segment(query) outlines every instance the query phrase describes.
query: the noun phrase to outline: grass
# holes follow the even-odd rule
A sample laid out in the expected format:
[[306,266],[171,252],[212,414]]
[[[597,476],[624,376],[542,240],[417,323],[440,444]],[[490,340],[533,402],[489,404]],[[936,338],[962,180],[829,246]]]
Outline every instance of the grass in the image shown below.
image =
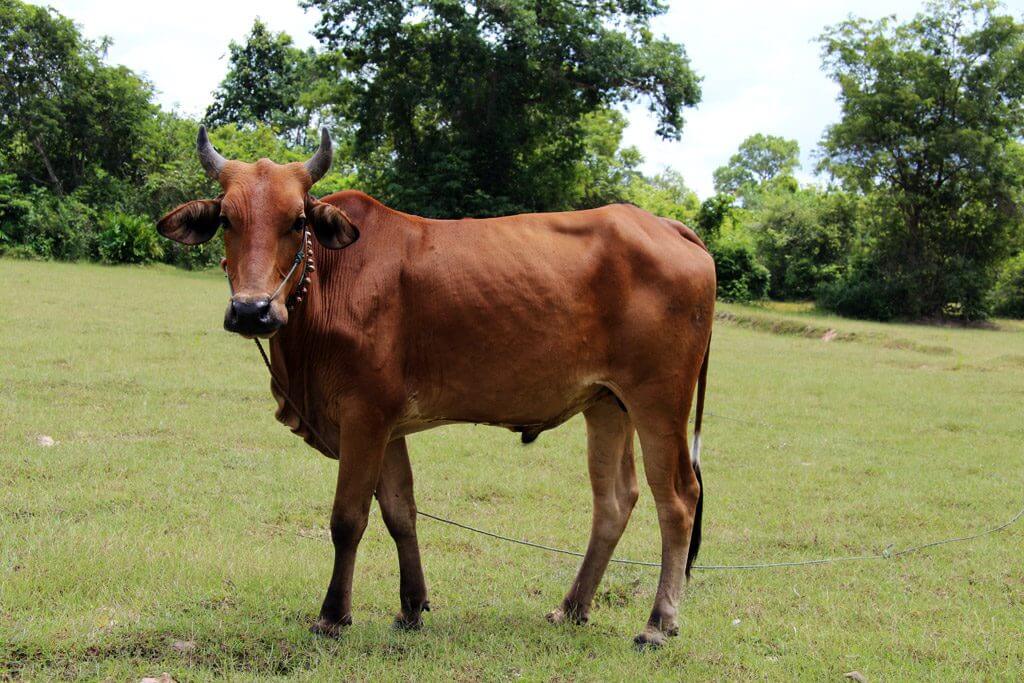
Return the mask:
[[[179,681],[256,678],[413,680],[833,679],[855,669],[871,680],[1020,680],[1024,667],[1024,524],[985,538],[895,560],[777,570],[697,573],[683,602],[680,636],[658,652],[636,653],[629,641],[647,619],[657,571],[621,565],[608,570],[588,627],[551,627],[544,618],[573,580],[576,560],[504,544],[423,519],[419,531],[433,608],[419,634],[391,631],[399,578],[394,548],[375,509],[360,551],[355,582],[355,625],[338,641],[319,640],[306,632],[325,591],[332,553],[325,533],[336,465],[311,451],[274,420],[268,379],[253,347],[219,329],[226,287],[214,273],[0,261],[0,583],[0,678],[133,680],[167,671]],[[704,563],[760,562],[878,551],[983,528],[1004,521],[1024,504],[1024,327],[1007,321],[994,330],[870,324],[820,316],[802,309],[723,307],[712,351],[704,473],[706,489]],[[420,508],[515,536],[575,549],[585,547],[590,514],[582,419],[576,419],[525,448],[507,431],[469,426],[441,428],[410,438]],[[644,491],[617,555],[645,560],[659,557],[657,527],[650,492]],[[38,445],[40,434],[56,440],[52,448]]]

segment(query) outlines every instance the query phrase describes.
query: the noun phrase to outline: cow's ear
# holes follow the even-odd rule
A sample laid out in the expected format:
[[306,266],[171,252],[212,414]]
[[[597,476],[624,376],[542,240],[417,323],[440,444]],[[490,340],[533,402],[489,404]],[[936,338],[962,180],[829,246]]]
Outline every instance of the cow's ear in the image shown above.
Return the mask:
[[359,238],[360,232],[345,212],[332,205],[322,202],[312,200],[307,210],[307,218],[319,243],[329,249],[341,249],[351,245]]
[[221,203],[219,199],[212,200],[195,200],[177,207],[158,221],[156,230],[163,236],[187,245],[197,245],[207,242],[213,237],[221,223]]

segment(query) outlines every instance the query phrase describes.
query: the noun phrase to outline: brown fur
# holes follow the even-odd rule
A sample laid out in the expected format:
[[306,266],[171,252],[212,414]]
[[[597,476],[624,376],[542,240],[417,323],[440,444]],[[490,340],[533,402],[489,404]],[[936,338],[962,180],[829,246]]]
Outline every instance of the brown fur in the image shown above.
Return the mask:
[[[401,573],[401,626],[417,628],[428,602],[416,537],[413,480],[403,437],[440,424],[460,422],[491,424],[534,435],[583,411],[588,428],[588,463],[594,498],[593,528],[585,559],[562,605],[548,616],[553,621],[586,621],[592,598],[638,495],[633,459],[634,430],[640,437],[648,483],[656,502],[662,538],[662,572],[650,621],[637,642],[657,645],[673,632],[700,487],[689,457],[686,421],[712,327],[715,292],[715,266],[699,238],[683,225],[625,204],[584,211],[471,220],[430,220],[394,211],[361,192],[347,191],[324,197],[323,204],[340,210],[359,236],[344,249],[333,250],[314,244],[316,267],[307,299],[290,314],[275,300],[275,313],[283,324],[270,342],[273,371],[301,416],[279,394],[277,417],[325,454],[341,452],[331,527],[336,552],[333,576],[314,631],[332,635],[351,620],[351,586],[355,554],[374,494],[398,548]],[[266,297],[286,273],[300,240],[289,228],[303,209],[310,179],[300,164],[281,166],[263,160],[250,165],[229,161],[220,178],[225,191],[222,204],[232,226],[225,234],[228,268],[238,297]],[[330,240],[329,226],[314,224],[319,240]],[[329,442],[317,443],[310,426]]]

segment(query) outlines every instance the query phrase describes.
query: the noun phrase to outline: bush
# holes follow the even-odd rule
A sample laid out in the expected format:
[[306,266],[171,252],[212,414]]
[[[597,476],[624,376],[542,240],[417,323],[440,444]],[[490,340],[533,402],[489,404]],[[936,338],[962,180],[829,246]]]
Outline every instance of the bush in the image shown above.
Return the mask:
[[146,217],[111,211],[101,215],[100,227],[102,231],[98,236],[97,249],[99,257],[107,263],[149,263],[160,259],[164,252],[162,239],[156,231],[153,223]]
[[9,244],[0,241],[0,256],[13,259],[28,260],[41,260],[41,257],[30,248],[24,245]]
[[819,286],[835,281],[843,270],[849,233],[843,221],[833,219],[832,212],[824,211],[829,198],[813,190],[794,191],[781,191],[760,196],[752,210],[751,228],[759,253],[771,275],[770,296],[781,299],[804,299],[812,297]]
[[753,245],[734,237],[724,237],[714,241],[710,248],[715,259],[716,267],[718,297],[726,301],[743,302],[761,300],[767,297],[770,279],[769,271],[757,259]]
[[223,240],[217,237],[202,245],[189,246],[165,240],[165,262],[190,270],[200,270],[212,267],[218,264],[223,255]]
[[[950,235],[942,243],[925,227],[940,217],[931,215],[920,223],[927,238],[924,248],[918,239],[906,239],[901,207],[888,195],[877,193],[864,198],[857,213],[858,235],[854,244],[855,252],[845,274],[832,285],[822,286],[818,292],[818,304],[841,315],[882,320],[900,319],[909,320],[954,319],[968,321],[983,319],[990,314],[991,294],[997,273],[992,261],[994,252],[1001,251],[1000,242],[981,238],[995,228],[985,224],[991,218],[973,202],[961,207],[957,215],[949,215],[948,219],[962,223],[961,239],[954,240]],[[976,230],[976,238],[963,237],[970,230]]]
[[18,184],[17,179],[13,174],[0,174],[0,245],[11,245],[14,240],[14,227],[21,223],[31,209],[31,201],[21,190]]
[[845,274],[833,282],[820,284],[816,293],[817,304],[823,308],[845,316],[887,321],[895,317],[897,308],[892,303],[901,298],[894,290],[893,283],[882,278],[875,264],[865,259],[861,259],[854,262]]
[[993,309],[996,315],[1018,318],[1024,318],[1024,251],[1009,260],[1004,264],[998,277],[993,294]]
[[95,211],[73,195],[59,198],[42,188],[35,188],[30,195],[30,207],[20,221],[12,226],[12,241],[25,247],[42,258],[65,260],[77,260],[95,257],[96,222]]

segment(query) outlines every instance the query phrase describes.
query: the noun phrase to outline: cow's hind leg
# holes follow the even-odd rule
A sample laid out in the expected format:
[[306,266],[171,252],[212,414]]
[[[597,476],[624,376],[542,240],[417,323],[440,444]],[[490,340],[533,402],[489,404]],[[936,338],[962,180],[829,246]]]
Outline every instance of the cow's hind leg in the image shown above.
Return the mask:
[[642,449],[646,476],[655,501],[662,541],[662,566],[654,604],[647,626],[634,640],[639,647],[658,646],[665,642],[666,637],[677,634],[677,606],[683,582],[700,491],[700,484],[690,459],[686,433],[686,420],[689,404],[688,399],[678,412],[662,410],[672,405],[672,401],[663,401],[657,411],[635,416]]
[[584,559],[575,580],[560,606],[547,616],[554,624],[568,621],[583,623],[588,620],[591,603],[601,579],[627,523],[638,496],[638,492],[633,455],[633,427],[629,416],[615,399],[610,396],[585,411],[588,439],[588,466],[594,501],[591,536]]
[[417,629],[422,625],[421,613],[429,610],[426,585],[419,552],[416,530],[416,508],[413,489],[413,475],[404,438],[399,438],[389,444],[386,451],[376,495],[384,521],[397,547],[400,571],[400,593],[401,609],[395,619],[396,628]]

